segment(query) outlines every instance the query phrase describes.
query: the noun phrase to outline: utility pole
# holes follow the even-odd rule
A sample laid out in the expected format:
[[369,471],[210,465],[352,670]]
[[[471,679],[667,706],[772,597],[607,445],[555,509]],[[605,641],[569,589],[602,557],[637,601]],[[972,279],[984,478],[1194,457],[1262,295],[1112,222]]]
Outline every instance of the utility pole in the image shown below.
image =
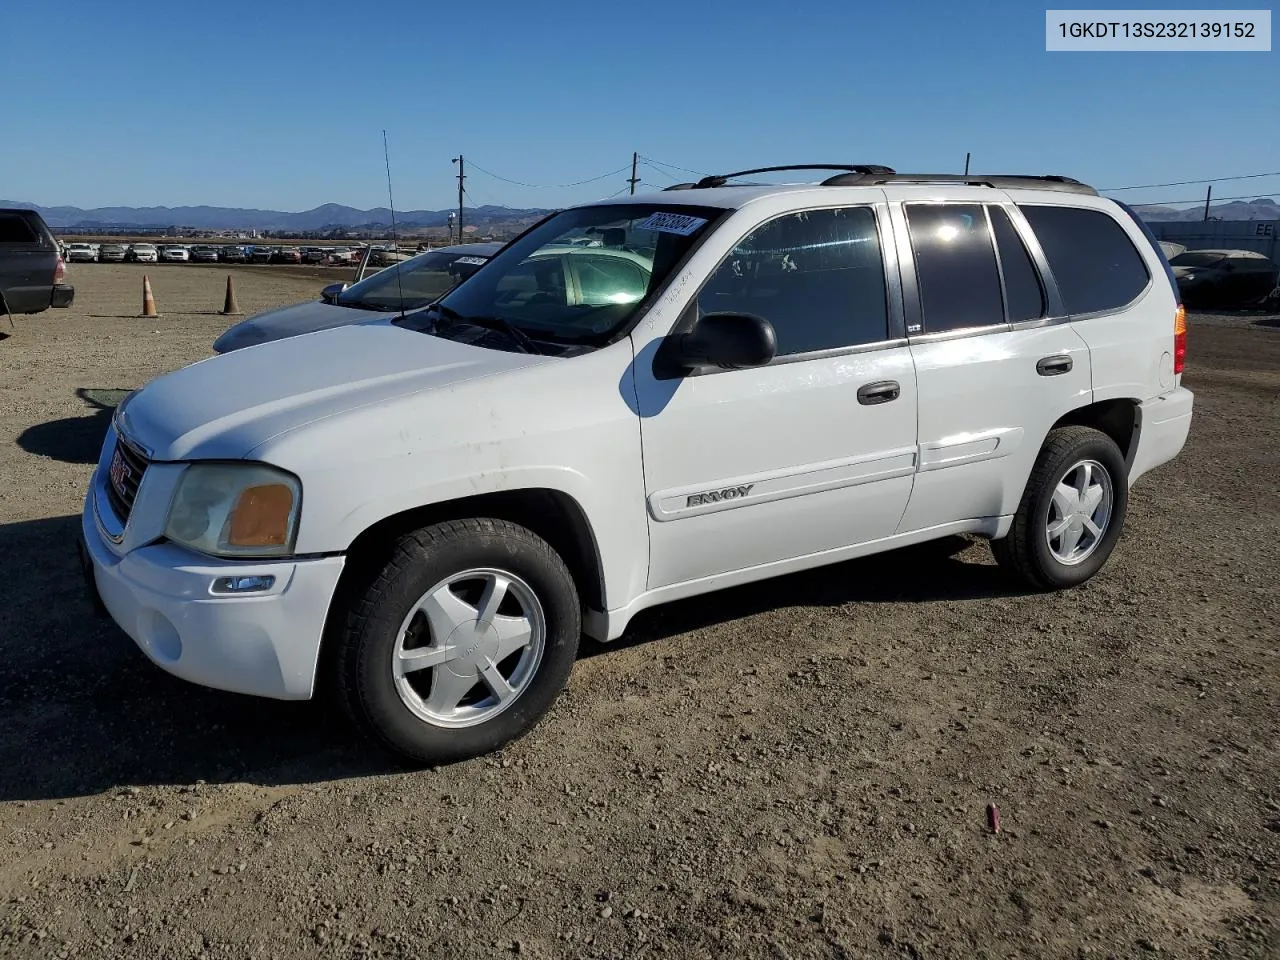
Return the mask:
[[634,196],[637,183],[639,182],[637,175],[638,152],[633,152],[631,168],[631,176],[629,180],[630,188],[630,194]]
[[1212,185],[1210,184],[1207,189],[1203,217],[1204,222],[1209,220],[1210,204],[1212,189]]
[[464,184],[465,176],[463,155],[458,156],[451,161],[458,165],[458,208],[457,217],[458,239],[459,244],[463,241],[463,217],[464,195]]
[[966,176],[969,174],[971,153],[967,152],[966,155],[964,174]]

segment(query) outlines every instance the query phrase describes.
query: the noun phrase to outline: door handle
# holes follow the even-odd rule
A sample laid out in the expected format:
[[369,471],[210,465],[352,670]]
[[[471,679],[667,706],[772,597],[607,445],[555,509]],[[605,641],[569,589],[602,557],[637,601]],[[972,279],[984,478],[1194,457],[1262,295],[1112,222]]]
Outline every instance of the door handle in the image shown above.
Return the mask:
[[874,405],[889,402],[897,398],[900,394],[900,384],[896,381],[882,381],[865,384],[857,390],[857,398],[859,403],[865,405]]
[[1073,367],[1073,360],[1068,354],[1041,358],[1036,365],[1037,373],[1042,376],[1053,376],[1068,373]]

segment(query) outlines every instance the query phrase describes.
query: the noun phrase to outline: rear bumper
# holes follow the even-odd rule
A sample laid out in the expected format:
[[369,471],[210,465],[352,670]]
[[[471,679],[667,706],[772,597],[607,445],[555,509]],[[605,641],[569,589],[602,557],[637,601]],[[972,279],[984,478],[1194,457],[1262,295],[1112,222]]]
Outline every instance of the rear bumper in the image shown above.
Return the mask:
[[1144,474],[1176,457],[1185,445],[1189,432],[1195,395],[1187,388],[1179,387],[1169,393],[1139,404],[1138,438],[1129,472],[1129,485]]
[[65,308],[71,306],[74,299],[75,292],[73,286],[68,284],[56,284],[53,288],[51,300],[51,306],[55,308]]

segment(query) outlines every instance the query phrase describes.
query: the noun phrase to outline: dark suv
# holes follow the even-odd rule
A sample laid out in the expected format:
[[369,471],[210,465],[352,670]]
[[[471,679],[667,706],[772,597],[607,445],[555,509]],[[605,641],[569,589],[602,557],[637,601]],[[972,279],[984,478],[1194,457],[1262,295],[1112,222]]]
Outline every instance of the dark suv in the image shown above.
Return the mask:
[[44,220],[37,211],[28,209],[0,209],[0,311],[12,314],[36,314],[51,307],[69,307],[74,299],[74,288],[64,282],[65,268],[58,244]]

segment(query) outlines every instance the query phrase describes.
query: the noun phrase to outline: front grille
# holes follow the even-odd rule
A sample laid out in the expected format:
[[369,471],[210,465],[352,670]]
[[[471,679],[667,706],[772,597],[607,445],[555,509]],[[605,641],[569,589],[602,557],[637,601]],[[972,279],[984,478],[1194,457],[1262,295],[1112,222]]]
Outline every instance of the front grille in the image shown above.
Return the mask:
[[112,508],[119,518],[122,524],[127,523],[132,510],[139,486],[149,462],[145,455],[118,436],[115,449],[109,464],[107,483],[108,498]]

